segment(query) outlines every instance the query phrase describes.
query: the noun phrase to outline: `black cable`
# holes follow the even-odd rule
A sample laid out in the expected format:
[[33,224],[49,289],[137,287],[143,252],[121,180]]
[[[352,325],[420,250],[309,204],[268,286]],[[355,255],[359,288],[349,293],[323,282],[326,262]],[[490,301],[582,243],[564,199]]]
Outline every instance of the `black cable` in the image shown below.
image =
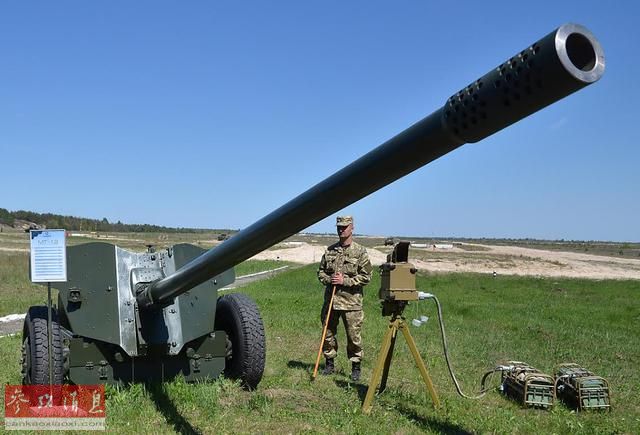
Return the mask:
[[457,393],[464,398],[473,399],[480,399],[491,389],[485,387],[486,381],[495,373],[502,370],[499,366],[485,373],[481,382],[481,389],[478,395],[474,396],[469,396],[464,393],[461,388],[452,368],[448,353],[448,348],[444,326],[441,306],[439,301],[435,295],[427,293],[425,298],[429,298],[434,300],[436,304],[438,317],[444,353],[445,358],[449,373],[455,386]]

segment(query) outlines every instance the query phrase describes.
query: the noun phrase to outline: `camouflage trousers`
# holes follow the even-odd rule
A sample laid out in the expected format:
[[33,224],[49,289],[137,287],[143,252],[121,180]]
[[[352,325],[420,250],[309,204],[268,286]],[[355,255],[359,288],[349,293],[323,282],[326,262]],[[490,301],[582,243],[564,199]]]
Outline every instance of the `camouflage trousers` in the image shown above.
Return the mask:
[[[326,358],[335,358],[338,350],[337,331],[339,321],[341,318],[345,328],[347,337],[347,356],[351,362],[360,362],[363,356],[362,345],[361,331],[364,318],[364,314],[362,310],[332,310],[328,323],[326,336],[323,345],[323,353]],[[321,319],[323,327],[326,319],[326,306],[321,313]]]

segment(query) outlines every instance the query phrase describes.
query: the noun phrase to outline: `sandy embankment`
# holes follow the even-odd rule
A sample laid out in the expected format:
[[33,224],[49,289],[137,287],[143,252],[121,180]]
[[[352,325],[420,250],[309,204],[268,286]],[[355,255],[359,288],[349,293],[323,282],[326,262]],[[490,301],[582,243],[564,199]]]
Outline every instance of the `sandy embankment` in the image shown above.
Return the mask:
[[[469,251],[458,248],[436,251],[447,255],[436,255],[433,260],[412,260],[418,269],[436,272],[466,272],[489,273],[496,272],[500,274],[554,277],[565,277],[599,279],[640,279],[640,260],[610,257],[568,252],[559,252],[525,248],[483,245],[478,245],[487,250],[477,251]],[[302,243],[292,247],[285,247],[268,250],[256,255],[254,259],[280,260],[306,264],[319,262],[325,249],[324,246]],[[377,266],[386,260],[386,255],[377,249],[367,248],[372,263]],[[428,258],[430,249],[424,249],[423,257]]]

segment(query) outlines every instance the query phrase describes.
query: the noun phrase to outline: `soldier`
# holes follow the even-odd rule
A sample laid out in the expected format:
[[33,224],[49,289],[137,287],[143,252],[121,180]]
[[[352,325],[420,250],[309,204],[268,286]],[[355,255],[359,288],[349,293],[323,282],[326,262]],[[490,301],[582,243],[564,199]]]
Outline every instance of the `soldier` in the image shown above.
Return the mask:
[[347,337],[347,355],[352,364],[351,380],[359,381],[361,370],[362,349],[361,332],[364,316],[362,308],[363,287],[370,282],[372,267],[365,248],[359,245],[353,241],[353,220],[351,216],[338,216],[337,221],[337,233],[340,241],[328,247],[321,260],[318,272],[318,279],[325,287],[325,294],[323,307],[321,313],[321,320],[324,326],[333,288],[336,287],[332,310],[327,327],[326,337],[323,346],[323,351],[326,361],[325,367],[322,374],[327,375],[334,373],[335,369],[334,361],[338,348],[336,336],[339,318],[343,320]]

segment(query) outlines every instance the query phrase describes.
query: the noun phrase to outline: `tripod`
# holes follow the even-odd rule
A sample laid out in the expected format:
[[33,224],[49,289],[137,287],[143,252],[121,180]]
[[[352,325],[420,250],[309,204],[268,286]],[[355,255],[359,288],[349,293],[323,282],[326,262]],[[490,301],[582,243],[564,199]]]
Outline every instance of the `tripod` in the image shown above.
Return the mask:
[[373,399],[379,383],[379,394],[385,390],[398,331],[401,331],[407,343],[426,386],[430,394],[433,403],[436,408],[440,408],[440,403],[431,379],[422,358],[419,353],[414,340],[411,335],[402,313],[407,303],[403,301],[385,301],[383,304],[383,316],[387,311],[392,315],[387,330],[382,342],[382,346],[376,363],[365,399],[363,403],[362,410],[365,414],[369,414],[371,410]]

